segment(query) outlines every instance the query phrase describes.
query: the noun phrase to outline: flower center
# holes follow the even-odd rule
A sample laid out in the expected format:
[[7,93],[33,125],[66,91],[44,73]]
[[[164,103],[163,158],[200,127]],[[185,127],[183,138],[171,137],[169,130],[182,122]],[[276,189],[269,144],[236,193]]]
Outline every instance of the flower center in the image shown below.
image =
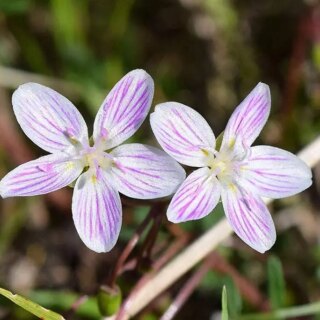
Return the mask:
[[241,173],[241,168],[245,157],[239,158],[232,149],[227,149],[218,151],[211,152],[213,151],[207,151],[207,165],[210,169],[212,175],[216,176],[221,183],[227,185],[233,184],[237,178]]
[[95,146],[89,146],[83,149],[81,153],[82,153],[82,157],[83,165],[86,169],[92,173],[92,178],[95,182],[99,175],[99,169],[106,170],[108,170],[112,166],[114,162],[112,156],[106,152],[105,152],[98,146],[93,145]]
[[220,180],[225,180],[227,177],[232,175],[233,171],[233,164],[230,158],[225,155],[218,152],[216,154],[209,159],[208,166],[213,174],[217,176]]

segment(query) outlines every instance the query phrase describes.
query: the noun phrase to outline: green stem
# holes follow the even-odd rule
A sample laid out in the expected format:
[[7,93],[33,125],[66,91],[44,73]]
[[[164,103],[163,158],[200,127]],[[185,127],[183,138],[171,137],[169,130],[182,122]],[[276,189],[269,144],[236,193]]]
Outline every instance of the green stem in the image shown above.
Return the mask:
[[320,313],[320,302],[316,302],[314,303],[310,303],[310,304],[292,307],[289,308],[279,309],[272,312],[260,314],[251,314],[242,316],[236,319],[239,320],[263,320],[282,319],[286,319],[295,317],[311,315],[315,314]]

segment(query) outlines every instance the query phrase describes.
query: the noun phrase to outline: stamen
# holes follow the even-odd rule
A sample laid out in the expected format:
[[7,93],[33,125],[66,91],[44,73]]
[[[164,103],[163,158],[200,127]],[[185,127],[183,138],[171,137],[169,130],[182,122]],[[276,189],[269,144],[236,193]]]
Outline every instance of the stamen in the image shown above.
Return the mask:
[[205,156],[209,156],[210,153],[208,153],[210,152],[205,149],[201,149],[202,153],[203,152]]

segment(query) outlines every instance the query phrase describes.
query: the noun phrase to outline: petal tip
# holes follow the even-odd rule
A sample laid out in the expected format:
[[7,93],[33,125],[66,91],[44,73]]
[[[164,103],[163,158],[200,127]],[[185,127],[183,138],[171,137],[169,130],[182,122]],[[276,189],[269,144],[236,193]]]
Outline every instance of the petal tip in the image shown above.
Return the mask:
[[87,247],[91,250],[97,253],[106,253],[111,251],[114,247],[116,243],[116,241],[114,241],[109,243],[105,242],[98,242],[90,243],[83,241],[83,238],[82,240]]
[[171,213],[168,213],[167,211],[167,217],[168,221],[172,223],[177,224],[181,222],[183,222],[176,218],[176,216]]
[[4,187],[3,189],[3,184],[4,183],[0,182],[0,196],[1,198],[5,198]]
[[126,75],[128,75],[132,76],[136,78],[140,78],[142,80],[146,80],[150,86],[151,84],[152,88],[154,86],[154,82],[153,79],[150,74],[143,69],[136,69],[131,71]]
[[256,89],[259,94],[259,92],[263,94],[264,94],[269,101],[271,101],[271,94],[269,85],[263,82],[259,82],[256,87],[255,89]]
[[25,93],[27,91],[32,91],[36,89],[44,86],[38,83],[32,82],[26,82],[28,83],[24,83],[18,86],[16,90],[13,93],[12,97],[12,101],[14,101],[17,97],[18,99],[18,95]]
[[266,239],[268,240],[259,247],[254,248],[253,246],[253,250],[254,249],[260,253],[263,254],[270,250],[273,246],[274,245],[276,240],[276,236],[275,236],[270,239]]

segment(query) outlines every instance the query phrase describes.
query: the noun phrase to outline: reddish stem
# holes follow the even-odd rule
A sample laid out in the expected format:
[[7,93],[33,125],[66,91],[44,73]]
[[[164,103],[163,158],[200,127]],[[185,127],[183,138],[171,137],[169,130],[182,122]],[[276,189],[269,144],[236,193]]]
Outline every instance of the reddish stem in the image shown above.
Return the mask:
[[199,284],[203,278],[212,267],[212,257],[208,256],[207,258],[198,269],[192,276],[185,284],[180,291],[177,296],[167,310],[159,320],[171,320],[177,313],[185,303]]
[[302,16],[299,23],[297,30],[297,35],[294,42],[291,56],[289,62],[287,77],[282,101],[282,113],[284,117],[285,123],[286,125],[293,108],[296,95],[298,90],[301,77],[302,68],[306,53],[307,47],[307,42],[310,38],[312,31],[312,22],[311,15],[313,8],[309,8]]
[[80,307],[83,304],[87,301],[89,297],[86,295],[82,295],[84,296],[81,296],[73,302],[73,303],[68,311],[64,315],[66,319],[71,319],[71,318],[76,312]]
[[108,281],[108,285],[112,288],[114,288],[116,284],[116,280],[118,275],[123,268],[123,266],[130,254],[133,250],[137,244],[142,234],[147,227],[150,221],[155,218],[155,217],[158,213],[159,205],[159,203],[155,203],[153,207],[150,210],[148,214],[138,227],[136,231],[130,240],[127,244],[117,261],[112,273]]
[[161,215],[157,215],[154,219],[153,224],[146,237],[141,247],[141,249],[137,259],[137,267],[139,268],[143,262],[145,258],[147,259],[151,257],[151,255],[152,249],[154,245],[159,231],[161,226],[162,217]]

